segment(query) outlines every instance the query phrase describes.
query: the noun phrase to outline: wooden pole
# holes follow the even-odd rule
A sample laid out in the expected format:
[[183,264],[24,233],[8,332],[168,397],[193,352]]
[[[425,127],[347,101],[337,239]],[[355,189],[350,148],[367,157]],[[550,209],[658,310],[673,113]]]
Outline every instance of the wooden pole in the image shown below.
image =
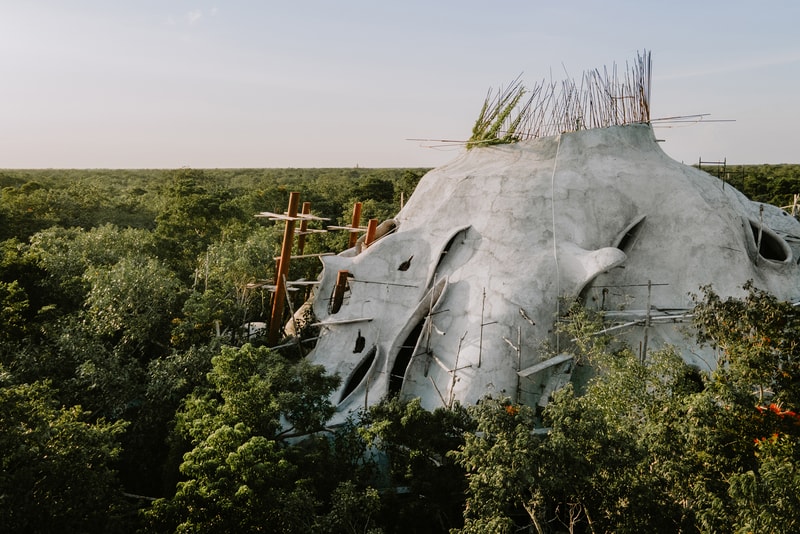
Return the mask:
[[378,225],[378,219],[369,219],[368,225],[365,239],[364,244],[365,247],[369,246],[375,239],[376,230]]
[[[362,205],[361,201],[354,204],[351,223],[351,227],[355,229],[359,228],[361,215]],[[349,239],[348,248],[351,248],[355,246],[358,239],[358,232],[352,231],[350,234]]]
[[[298,238],[298,255],[303,255],[305,242],[305,234],[307,230],[308,221],[304,218],[300,223],[299,233]],[[302,207],[301,213],[305,215],[310,214],[310,210],[311,202],[303,202]]]
[[288,219],[286,220],[281,253],[278,270],[276,274],[276,286],[275,290],[269,328],[268,344],[274,346],[279,341],[282,326],[283,310],[285,302],[285,278],[288,272],[294,238],[295,220],[297,214],[299,199],[299,192],[291,192],[287,211]]
[[343,302],[344,293],[346,289],[349,272],[346,270],[340,270],[337,274],[337,278],[332,297],[330,312],[332,314],[337,313],[341,307]]

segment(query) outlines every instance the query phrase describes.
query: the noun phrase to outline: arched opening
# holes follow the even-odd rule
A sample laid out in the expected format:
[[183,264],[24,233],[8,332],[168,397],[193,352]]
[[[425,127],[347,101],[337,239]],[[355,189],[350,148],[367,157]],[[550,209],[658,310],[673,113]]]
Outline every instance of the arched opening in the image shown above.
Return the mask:
[[641,215],[632,221],[617,237],[613,246],[621,250],[627,254],[635,244],[641,231],[644,222],[646,218],[646,215]]
[[389,377],[389,395],[392,396],[398,395],[402,387],[406,371],[411,360],[423,329],[426,317],[422,317],[403,342],[397,355]]
[[453,247],[456,241],[459,237],[462,239],[466,236],[466,232],[469,230],[470,226],[467,226],[460,228],[455,232],[453,234],[440,252],[434,272],[438,272],[443,262]]
[[346,399],[358,386],[363,381],[374,361],[377,353],[377,349],[374,345],[367,353],[349,377],[345,387],[342,392],[340,399],[340,403]]

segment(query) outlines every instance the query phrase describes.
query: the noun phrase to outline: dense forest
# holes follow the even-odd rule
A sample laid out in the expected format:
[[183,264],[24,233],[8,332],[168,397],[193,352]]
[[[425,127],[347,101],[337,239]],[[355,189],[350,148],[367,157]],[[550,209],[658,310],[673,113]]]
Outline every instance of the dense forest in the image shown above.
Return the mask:
[[[254,214],[284,211],[291,190],[333,225],[348,225],[355,201],[363,202],[362,220],[392,218],[426,170],[422,169],[178,169],[174,170],[0,170],[0,523],[10,532],[504,532],[787,532],[800,530],[800,319],[795,308],[751,287],[744,299],[722,299],[710,288],[697,288],[695,320],[698,340],[716,348],[720,365],[713,375],[698,374],[669,350],[653,352],[644,363],[614,340],[597,335],[603,320],[576,306],[558,323],[570,334],[576,359],[598,370],[582,392],[567,386],[542,412],[493,397],[473,406],[426,412],[417,402],[386,399],[337,429],[324,426],[333,408],[326,398],[340,380],[307,363],[293,346],[272,350],[245,325],[268,320],[270,293],[264,283],[273,279],[283,228]],[[800,190],[800,165],[728,167],[725,179],[752,198],[786,207]],[[339,252],[348,247],[346,232],[309,235],[304,253]],[[290,277],[314,279],[322,266],[316,257],[294,260]]]

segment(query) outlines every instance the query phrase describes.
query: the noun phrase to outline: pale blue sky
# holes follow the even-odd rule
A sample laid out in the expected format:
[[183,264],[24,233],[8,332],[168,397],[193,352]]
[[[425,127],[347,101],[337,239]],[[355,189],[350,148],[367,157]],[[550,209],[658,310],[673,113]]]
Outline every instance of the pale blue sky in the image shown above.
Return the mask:
[[688,163],[725,158],[732,163],[800,163],[797,128],[800,123],[800,1],[537,1],[359,1],[51,0],[0,0],[0,168],[348,167],[390,167],[435,166],[451,160],[459,151],[425,148],[407,138],[466,138],[488,88],[506,84],[520,73],[531,86],[545,78],[563,79],[565,69],[575,78],[587,69],[632,61],[642,48],[653,52],[652,117],[710,113],[710,118],[736,120],[655,130],[669,156]]

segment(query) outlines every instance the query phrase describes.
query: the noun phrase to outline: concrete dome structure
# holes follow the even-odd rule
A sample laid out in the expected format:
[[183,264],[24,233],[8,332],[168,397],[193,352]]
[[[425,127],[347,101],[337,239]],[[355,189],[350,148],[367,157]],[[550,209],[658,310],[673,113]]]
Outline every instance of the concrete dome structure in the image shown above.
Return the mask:
[[[554,324],[565,299],[581,298],[589,308],[604,309],[611,320],[640,324],[649,315],[650,348],[667,343],[678,345],[688,363],[707,370],[715,363],[680,332],[676,322],[692,308],[690,295],[709,283],[721,295],[740,295],[747,280],[785,300],[800,300],[800,222],[779,208],[749,201],[742,193],[709,174],[670,159],[659,147],[648,124],[635,124],[586,130],[510,144],[475,148],[424,176],[406,206],[397,214],[393,231],[364,248],[324,258],[324,269],[313,307],[322,332],[310,359],[344,379],[333,400],[338,407],[334,423],[386,396],[420,397],[426,409],[449,405],[455,400],[473,404],[486,394],[506,395],[526,405],[544,404],[550,391],[568,381],[572,358],[564,355],[551,358],[540,350],[545,340],[555,345]],[[642,336],[642,326],[619,329],[635,345]],[[346,277],[346,284],[336,296],[337,275]]]

